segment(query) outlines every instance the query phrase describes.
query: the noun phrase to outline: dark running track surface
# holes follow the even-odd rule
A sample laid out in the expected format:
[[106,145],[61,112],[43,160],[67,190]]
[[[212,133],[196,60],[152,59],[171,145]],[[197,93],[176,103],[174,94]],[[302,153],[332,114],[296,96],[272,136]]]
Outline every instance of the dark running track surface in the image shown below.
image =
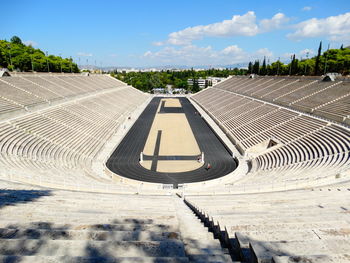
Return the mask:
[[[200,149],[205,155],[205,163],[202,167],[192,171],[176,173],[170,173],[158,172],[146,169],[140,165],[139,160],[140,154],[143,150],[161,98],[156,96],[151,101],[108,160],[106,165],[113,173],[132,179],[148,182],[178,185],[179,184],[204,181],[221,177],[231,172],[236,169],[237,165],[231,154],[225,147],[208,125],[196,111],[188,99],[183,97],[178,98],[182,104],[182,108],[181,112],[185,113],[192,130]],[[209,162],[212,168],[207,171],[205,168]]]

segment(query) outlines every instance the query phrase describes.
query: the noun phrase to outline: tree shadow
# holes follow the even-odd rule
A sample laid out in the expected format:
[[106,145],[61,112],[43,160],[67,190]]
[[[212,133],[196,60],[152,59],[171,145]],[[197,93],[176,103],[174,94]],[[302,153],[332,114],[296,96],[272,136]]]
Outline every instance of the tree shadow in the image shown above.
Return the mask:
[[[140,216],[135,217],[121,216],[111,220],[107,217],[103,219],[95,219],[93,214],[86,220],[64,223],[60,223],[59,219],[46,220],[30,222],[21,221],[21,217],[14,223],[3,220],[0,226],[0,262],[12,263],[27,262],[75,262],[79,263],[98,262],[106,263],[117,262],[181,262],[188,262],[188,258],[196,260],[200,260],[202,256],[211,255],[222,261],[226,258],[215,255],[218,248],[204,245],[196,239],[189,240],[192,249],[197,250],[199,254],[187,255],[185,251],[184,242],[181,237],[176,216],[171,214],[157,218],[148,218],[146,211],[144,218]],[[6,205],[16,207],[13,211],[19,215],[22,211],[21,206],[15,206],[37,201],[42,197],[53,195],[50,190],[15,190],[1,189],[0,194],[0,208],[5,209]],[[48,218],[54,216],[54,211],[47,211]],[[87,214],[81,213],[82,219]]]
[[32,202],[44,196],[50,196],[52,191],[48,190],[18,190],[0,189],[0,209],[6,206],[10,206],[23,203]]
[[147,219],[143,220],[131,218],[115,219],[111,223],[101,224],[69,224],[61,225],[50,222],[34,222],[27,224],[9,224],[0,229],[0,262],[12,263],[16,263],[29,260],[36,260],[35,256],[39,256],[40,262],[97,262],[108,263],[115,262],[146,262],[142,257],[147,257],[149,262],[169,262],[161,258],[174,257],[179,257],[178,262],[186,262],[186,257],[180,235],[177,228],[172,225],[159,224],[151,219]]

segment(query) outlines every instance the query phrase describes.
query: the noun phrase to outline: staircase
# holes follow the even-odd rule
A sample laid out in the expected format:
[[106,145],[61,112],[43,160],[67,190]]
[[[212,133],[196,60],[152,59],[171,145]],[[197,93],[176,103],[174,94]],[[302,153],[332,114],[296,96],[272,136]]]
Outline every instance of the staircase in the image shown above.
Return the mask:
[[215,238],[181,199],[175,196],[169,196],[115,195],[53,190],[0,181],[0,262],[13,263],[17,262],[44,263],[62,262],[79,263],[95,262],[104,263],[142,263],[155,262],[159,263],[210,262],[232,262],[227,250],[221,248],[220,241]]
[[0,229],[0,262],[92,262],[160,262],[164,263],[181,262],[189,262],[184,252],[183,244],[179,239],[179,235],[174,232],[159,231],[165,226],[156,225],[146,222],[131,222],[125,221],[114,224],[76,226],[72,228],[68,229],[63,226],[53,227],[43,224],[39,225],[35,228],[30,227],[4,228]]
[[177,197],[174,197],[174,205],[176,208],[177,217],[179,221],[179,228],[181,235],[182,241],[184,245],[185,252],[190,262],[215,262],[217,263],[232,262],[228,249],[222,248],[219,240],[214,238],[214,234],[209,231],[195,214],[183,201],[183,200]]

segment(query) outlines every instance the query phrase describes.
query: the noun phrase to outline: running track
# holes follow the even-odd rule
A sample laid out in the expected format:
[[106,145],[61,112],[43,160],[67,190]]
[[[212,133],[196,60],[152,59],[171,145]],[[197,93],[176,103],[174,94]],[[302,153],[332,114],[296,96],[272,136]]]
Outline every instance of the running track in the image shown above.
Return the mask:
[[[106,165],[113,173],[132,179],[148,182],[178,185],[179,184],[204,181],[221,177],[231,172],[236,169],[237,165],[230,152],[225,147],[202,117],[198,114],[193,106],[188,99],[183,97],[179,99],[182,105],[183,112],[185,113],[194,135],[201,151],[205,153],[205,165],[193,171],[176,173],[167,173],[148,170],[141,166],[139,162],[140,153],[144,147],[160,101],[161,97],[154,97],[151,101],[108,160]],[[205,168],[208,162],[213,167],[207,171]]]

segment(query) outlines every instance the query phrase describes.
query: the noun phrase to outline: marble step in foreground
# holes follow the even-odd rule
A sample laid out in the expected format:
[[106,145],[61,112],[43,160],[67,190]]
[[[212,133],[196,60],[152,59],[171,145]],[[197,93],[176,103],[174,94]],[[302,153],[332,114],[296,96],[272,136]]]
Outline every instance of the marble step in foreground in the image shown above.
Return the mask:
[[349,253],[348,248],[350,244],[350,241],[346,240],[320,240],[316,241],[274,241],[270,242],[256,241],[250,241],[250,250],[251,248],[253,262],[265,263],[270,262],[274,256],[280,256],[303,255],[307,256],[318,255],[345,254]]
[[5,224],[1,224],[3,230],[4,229],[21,229],[54,230],[66,230],[64,231],[73,230],[83,230],[98,231],[96,230],[105,231],[147,231],[155,233],[160,231],[169,232],[178,232],[178,227],[176,226],[160,224],[99,224],[63,224],[58,225],[47,222],[35,222],[27,224],[19,224],[8,222]]
[[28,256],[32,255],[47,256],[60,256],[73,255],[79,257],[96,257],[102,255],[109,255],[109,257],[185,257],[184,247],[181,241],[174,240],[158,241],[149,241],[145,242],[141,241],[90,241],[70,240],[20,239],[0,239],[0,255]]
[[189,261],[187,257],[110,257],[107,255],[102,255],[94,257],[90,256],[83,257],[79,257],[63,256],[59,257],[49,256],[0,256],[0,262],[23,263],[63,263],[61,262],[70,263],[188,263]]
[[0,239],[42,239],[65,240],[85,240],[108,241],[161,241],[169,239],[177,240],[180,238],[180,234],[177,232],[165,232],[161,231],[157,232],[143,231],[137,229],[133,231],[128,230],[124,231],[118,231],[96,230],[89,231],[89,230],[68,230],[60,229],[62,230],[50,229],[51,230],[43,229],[26,229],[4,228],[0,228]]
[[328,255],[321,255],[301,256],[274,256],[272,262],[275,263],[294,263],[298,262],[303,263],[303,262],[310,263],[346,263],[350,262],[350,254],[332,254]]

